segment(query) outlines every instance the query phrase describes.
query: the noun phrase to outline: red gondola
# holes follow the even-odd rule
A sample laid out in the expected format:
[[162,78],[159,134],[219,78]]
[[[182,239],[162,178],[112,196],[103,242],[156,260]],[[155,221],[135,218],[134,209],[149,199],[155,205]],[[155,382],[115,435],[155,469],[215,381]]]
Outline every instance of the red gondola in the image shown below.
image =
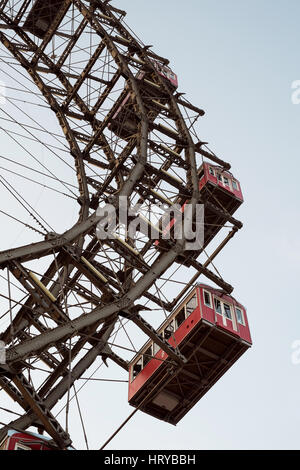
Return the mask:
[[156,332],[161,335],[174,347],[178,347],[187,360],[186,364],[176,365],[168,359],[168,354],[157,346],[153,341],[148,341],[130,363],[129,374],[129,404],[157,418],[176,425],[183,417],[239,358],[252,344],[247,317],[246,309],[232,297],[227,295],[222,291],[199,283],[161,326]]
[[[226,215],[232,216],[234,213],[243,202],[243,197],[239,181],[230,173],[224,170],[219,166],[204,162],[199,169],[198,173],[199,181],[199,188],[202,199],[205,204],[204,221],[204,234],[203,247],[205,248],[217,234],[227,221]],[[163,218],[161,222],[161,227],[163,234],[163,238],[167,239],[172,237],[176,220],[180,218],[175,215],[169,222],[165,223]],[[190,202],[183,198],[179,198],[175,203],[181,205],[181,212],[183,213],[186,205]],[[164,244],[162,240],[156,240],[155,245],[159,248],[164,249]]]
[[168,81],[171,86],[175,89],[179,88],[178,87],[178,78],[176,74],[166,65],[165,64],[161,64],[154,60],[152,62],[155,68],[160,75]]

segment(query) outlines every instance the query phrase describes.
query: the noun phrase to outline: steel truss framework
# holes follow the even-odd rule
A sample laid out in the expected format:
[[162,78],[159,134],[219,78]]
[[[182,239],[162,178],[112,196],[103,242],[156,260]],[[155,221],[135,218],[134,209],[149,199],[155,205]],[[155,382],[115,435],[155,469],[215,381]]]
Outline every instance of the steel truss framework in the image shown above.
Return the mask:
[[[112,334],[126,321],[132,323],[168,353],[171,367],[180,367],[185,361],[178,348],[172,348],[156,330],[142,315],[142,311],[156,308],[162,312],[170,312],[201,274],[229,293],[233,288],[208,266],[242,225],[221,207],[201,199],[198,187],[198,159],[205,158],[228,170],[231,166],[219,158],[198,139],[194,131],[194,122],[205,113],[171,88],[153,66],[153,59],[168,65],[167,60],[154,53],[131,33],[124,23],[125,13],[105,0],[56,0],[56,12],[47,30],[39,37],[30,30],[30,16],[34,3],[30,0],[1,0],[0,5],[0,40],[4,48],[19,66],[33,81],[51,112],[55,114],[69,149],[68,161],[76,168],[79,210],[78,221],[61,235],[47,230],[43,239],[32,244],[0,252],[0,266],[9,286],[15,283],[26,293],[23,300],[15,304],[12,321],[0,337],[6,343],[6,364],[1,367],[0,386],[24,411],[24,415],[7,425],[16,429],[26,429],[32,426],[48,433],[59,448],[66,448],[73,440],[51,412],[60,399],[66,396],[75,383],[100,356],[105,361],[110,360],[127,371],[127,360],[121,357],[112,344]],[[136,237],[115,237],[104,244],[97,237],[96,228],[101,219],[97,209],[108,204],[119,207],[120,198],[126,198],[130,207],[140,202],[146,216],[151,204],[169,204],[184,196],[191,201],[194,213],[197,202],[206,205],[218,217],[225,218],[231,230],[203,263],[185,249],[185,239],[164,241],[164,249],[157,250],[148,234],[137,232]],[[127,111],[129,117],[134,105],[136,129],[124,138],[121,132],[112,132],[110,126],[118,109],[129,92],[133,103]],[[190,281],[182,285],[171,302],[167,295],[169,269],[175,267],[189,270]],[[34,365],[40,363],[46,368],[47,374],[42,383],[34,383]],[[144,70],[153,78],[146,83],[136,77]],[[39,270],[38,263],[44,260],[49,266],[43,271]],[[35,261],[36,275],[27,265]],[[7,426],[0,430],[0,441],[5,435]]]

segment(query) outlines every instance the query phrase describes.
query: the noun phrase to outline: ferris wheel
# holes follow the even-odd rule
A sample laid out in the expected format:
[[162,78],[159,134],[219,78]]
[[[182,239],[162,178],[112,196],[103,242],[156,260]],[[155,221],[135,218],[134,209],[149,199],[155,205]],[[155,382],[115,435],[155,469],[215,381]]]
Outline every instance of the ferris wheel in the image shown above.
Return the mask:
[[[180,79],[166,58],[160,56],[138,38],[125,23],[125,13],[106,0],[0,0],[1,80],[5,85],[0,108],[0,126],[2,138],[0,187],[2,203],[0,214],[5,246],[0,246],[1,289],[0,338],[5,358],[0,365],[0,396],[5,396],[3,412],[15,413],[13,420],[1,421],[0,442],[4,448],[15,433],[21,437],[21,445],[45,445],[44,437],[48,436],[50,446],[65,449],[72,445],[72,427],[68,425],[72,407],[76,407],[81,417],[80,389],[89,387],[94,374],[102,363],[119,371],[129,384],[129,402],[134,408],[175,425],[251,344],[246,309],[231,296],[233,287],[224,280],[214,264],[214,259],[243,225],[233,215],[243,201],[240,183],[230,171],[230,165],[217,156],[197,134],[197,122],[205,112],[188,101],[179,90]],[[55,412],[58,402],[62,405],[60,413]]]

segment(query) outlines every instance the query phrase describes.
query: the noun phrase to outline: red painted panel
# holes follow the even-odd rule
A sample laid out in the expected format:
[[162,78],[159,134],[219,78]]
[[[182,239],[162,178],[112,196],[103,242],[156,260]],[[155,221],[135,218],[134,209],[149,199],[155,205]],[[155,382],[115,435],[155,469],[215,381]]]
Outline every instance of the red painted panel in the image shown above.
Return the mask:
[[238,324],[239,329],[240,333],[240,337],[251,344],[252,344],[252,340],[249,327],[248,320],[245,308],[242,306],[238,304],[236,306],[240,307],[243,311],[244,321],[245,321],[245,325]]
[[23,433],[15,432],[12,436],[8,438],[8,443],[7,450],[18,450],[16,449],[15,448],[17,443],[19,443],[28,447],[32,450],[54,450],[52,449],[46,445],[46,440],[45,443],[41,443],[41,438]]
[[217,314],[217,320],[216,324],[223,329],[228,331],[236,336],[240,337],[240,335],[239,331],[233,328],[233,323],[230,319],[226,318],[226,324],[224,324],[223,318],[221,315]]
[[[202,314],[202,318],[212,323],[215,323],[215,314],[214,309],[209,307],[205,305],[204,300],[204,293],[202,288],[198,288],[199,296],[199,301],[201,306]],[[210,290],[206,288],[204,289],[209,292],[210,292]]]
[[[158,359],[151,359],[148,363],[131,383],[129,383],[129,396],[129,401],[134,395],[145,383],[161,365],[163,360],[167,359],[168,355],[164,351],[160,349],[154,357]],[[190,315],[180,326],[174,333],[174,339],[172,336],[168,341],[172,346],[176,345],[180,345],[182,341],[190,332],[197,324],[201,318],[199,305]],[[131,369],[130,371],[130,378],[131,376]]]

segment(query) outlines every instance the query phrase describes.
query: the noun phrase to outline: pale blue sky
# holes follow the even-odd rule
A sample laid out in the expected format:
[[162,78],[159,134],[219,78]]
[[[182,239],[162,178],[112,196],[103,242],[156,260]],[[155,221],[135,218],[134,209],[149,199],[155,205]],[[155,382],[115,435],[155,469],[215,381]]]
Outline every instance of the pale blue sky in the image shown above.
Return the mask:
[[[235,215],[244,222],[244,228],[217,258],[216,265],[225,279],[235,287],[234,296],[247,307],[254,346],[238,362],[207,394],[175,428],[139,412],[110,444],[109,449],[298,449],[300,417],[299,391],[300,387],[300,365],[291,364],[292,343],[300,337],[298,288],[300,252],[299,191],[300,106],[291,103],[292,82],[300,79],[300,34],[299,30],[300,4],[298,0],[156,0],[113,0],[112,4],[128,11],[126,22],[146,44],[152,44],[154,51],[170,59],[172,67],[179,77],[179,88],[193,104],[205,110],[206,114],[198,123],[199,134],[221,158],[232,163],[232,172],[241,181],[245,202]],[[98,383],[93,388],[92,395],[88,386],[82,390],[80,399],[91,447],[97,449],[132,411],[127,402],[127,384]],[[76,448],[84,447],[78,416],[73,415],[70,422]],[[13,240],[7,236],[6,245],[28,242],[20,228]],[[66,217],[50,205],[47,218]],[[69,219],[76,216],[71,199]],[[35,198],[48,200],[46,194],[37,192]],[[106,377],[108,373],[104,366],[97,376]],[[40,149],[43,162],[47,162],[48,154]]]

